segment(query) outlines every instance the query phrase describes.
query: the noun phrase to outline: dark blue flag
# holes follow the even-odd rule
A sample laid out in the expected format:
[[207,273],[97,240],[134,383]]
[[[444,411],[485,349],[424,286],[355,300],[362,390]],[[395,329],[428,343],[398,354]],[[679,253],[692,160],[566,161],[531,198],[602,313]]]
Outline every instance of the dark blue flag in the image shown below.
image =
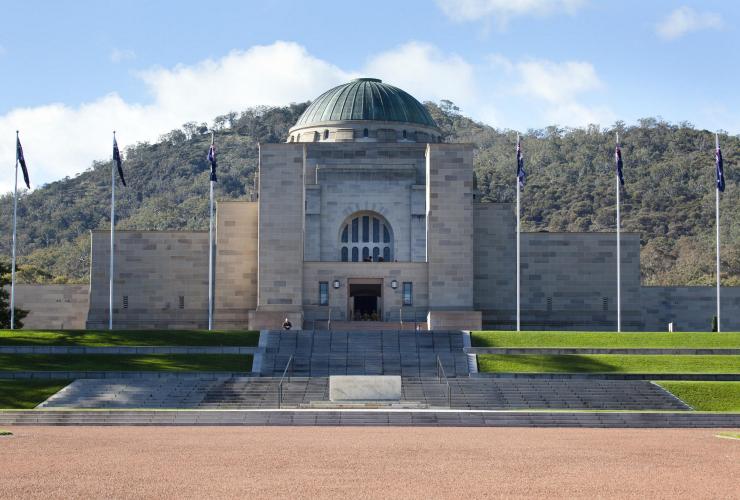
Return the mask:
[[23,151],[19,138],[17,138],[17,142],[16,153],[18,162],[21,166],[24,179],[26,185],[29,190],[30,188],[30,183],[29,176],[24,156]]
[[724,192],[725,188],[725,182],[723,166],[723,160],[721,150],[718,143],[717,145],[715,154],[716,166],[716,182],[717,188],[720,192]]
[[116,166],[122,183],[125,188],[126,183],[125,181],[122,166],[122,161],[118,146],[114,136],[113,153],[113,159]]
[[617,145],[615,151],[615,158],[616,172],[619,179],[621,185],[624,186],[625,182],[624,183],[623,168],[623,162],[622,158],[621,149],[619,145]]
[[516,156],[517,162],[517,176],[519,187],[523,189],[525,185],[526,177],[526,173],[524,169],[524,162],[522,150],[519,138],[517,140]]
[[215,145],[212,143],[210,146],[207,157],[207,159],[210,163],[211,169],[210,177],[210,181],[217,182],[217,174],[216,176],[217,163]]

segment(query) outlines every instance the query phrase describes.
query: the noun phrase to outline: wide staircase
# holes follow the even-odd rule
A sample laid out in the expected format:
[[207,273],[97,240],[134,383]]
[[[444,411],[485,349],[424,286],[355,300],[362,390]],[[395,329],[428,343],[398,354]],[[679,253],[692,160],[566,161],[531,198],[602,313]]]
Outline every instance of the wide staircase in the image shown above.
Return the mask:
[[406,377],[433,377],[437,375],[440,363],[448,377],[468,376],[469,372],[467,355],[463,352],[463,334],[458,331],[413,331],[393,330],[377,331],[296,330],[292,331],[268,331],[260,374],[269,377],[280,377],[287,367],[291,376],[310,377],[325,377],[331,375],[400,375]]
[[[441,379],[434,377],[403,377],[401,406],[437,408],[506,410],[523,409],[633,410],[690,410],[688,406],[664,390],[648,381],[590,380],[564,380],[465,378]],[[277,408],[280,378],[257,378],[231,379],[211,388],[197,407],[226,409],[247,408]],[[327,377],[295,377],[283,379],[281,408],[323,408],[329,398],[329,382]]]

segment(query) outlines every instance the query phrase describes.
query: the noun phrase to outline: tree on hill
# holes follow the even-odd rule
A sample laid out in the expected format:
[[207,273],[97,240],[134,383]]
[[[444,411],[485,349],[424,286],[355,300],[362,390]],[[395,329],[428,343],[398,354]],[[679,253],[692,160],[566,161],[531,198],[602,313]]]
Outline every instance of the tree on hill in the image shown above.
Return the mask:
[[[11,267],[8,263],[0,261],[0,329],[10,329],[10,294],[8,290],[11,282],[10,276],[11,274]],[[23,326],[22,319],[28,315],[28,311],[23,310],[15,307],[15,328],[20,330]]]

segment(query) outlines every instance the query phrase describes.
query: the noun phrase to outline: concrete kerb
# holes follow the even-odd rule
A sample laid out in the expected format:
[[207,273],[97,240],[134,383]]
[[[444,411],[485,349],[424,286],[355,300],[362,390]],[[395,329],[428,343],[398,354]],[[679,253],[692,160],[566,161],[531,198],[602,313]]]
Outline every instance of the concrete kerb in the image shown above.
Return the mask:
[[536,372],[506,373],[496,373],[487,372],[469,375],[472,377],[509,379],[516,378],[530,379],[534,378],[541,379],[591,379],[614,380],[664,380],[687,381],[740,381],[740,374],[721,374],[681,373],[677,374],[663,373],[656,373],[652,374],[646,373],[544,373]]
[[740,349],[707,348],[701,349],[667,348],[669,349],[659,348],[507,348],[473,347],[466,345],[463,350],[468,354],[529,355],[579,355],[602,354],[625,355],[740,355]]
[[469,374],[478,374],[478,367],[477,352],[471,352],[472,346],[472,341],[470,331],[466,330],[462,330],[463,342],[463,349],[468,359],[468,364]]
[[234,425],[305,426],[329,425],[334,426],[423,426],[446,427],[454,426],[469,427],[485,426],[496,427],[562,427],[665,428],[740,428],[740,413],[588,411],[584,412],[562,411],[539,411],[408,409],[341,409],[294,409],[286,410],[264,409],[242,410],[45,410],[10,410],[0,411],[0,425],[159,425],[172,426],[179,425],[196,426],[201,425],[230,426]]

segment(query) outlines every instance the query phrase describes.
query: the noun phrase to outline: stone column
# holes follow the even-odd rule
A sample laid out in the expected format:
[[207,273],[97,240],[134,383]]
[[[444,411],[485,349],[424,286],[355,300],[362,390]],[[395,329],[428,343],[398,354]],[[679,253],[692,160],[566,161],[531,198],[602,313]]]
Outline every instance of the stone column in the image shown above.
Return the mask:
[[473,204],[473,144],[428,144],[426,155],[426,232],[427,240],[426,253],[429,277],[429,313],[428,320],[430,329],[481,329],[481,312],[473,310],[473,294],[474,275],[473,268],[474,252],[473,227],[474,223]]

